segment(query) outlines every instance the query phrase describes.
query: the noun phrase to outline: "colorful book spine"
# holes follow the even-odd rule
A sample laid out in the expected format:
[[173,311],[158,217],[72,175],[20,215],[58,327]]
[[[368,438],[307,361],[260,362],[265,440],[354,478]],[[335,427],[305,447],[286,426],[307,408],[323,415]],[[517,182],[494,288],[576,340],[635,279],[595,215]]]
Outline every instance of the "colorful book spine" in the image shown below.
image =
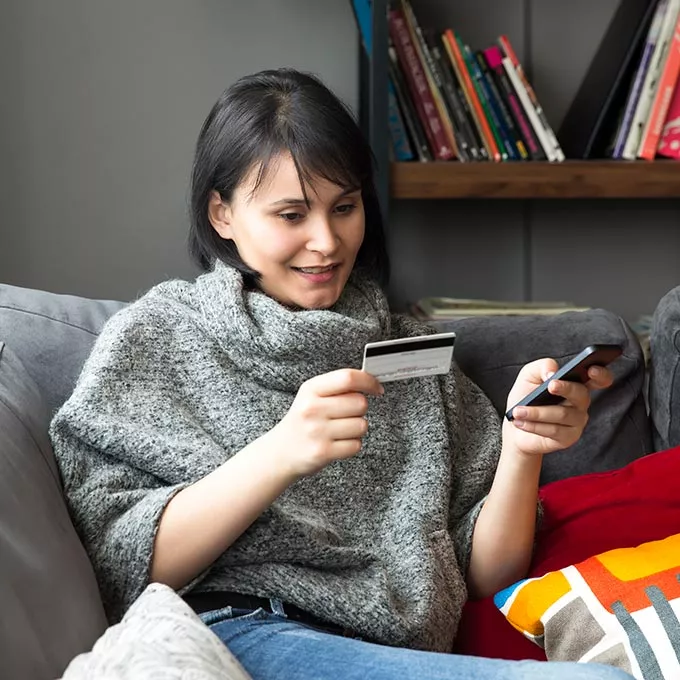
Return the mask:
[[447,137],[454,154],[459,160],[469,160],[469,157],[462,159],[458,145],[458,139],[455,133],[452,120],[443,98],[441,87],[432,68],[432,58],[430,54],[417,19],[408,0],[401,0],[401,5],[409,32],[426,76],[430,90]]
[[524,87],[511,61],[508,57],[503,57],[502,63],[508,77],[514,89],[533,130],[548,160],[552,162],[557,160],[557,156],[547,136]]
[[467,99],[482,140],[491,159],[497,162],[501,162],[501,155],[497,146],[468,71],[465,65],[465,61],[461,53],[455,34],[451,29],[447,29],[442,37],[443,42]]
[[524,143],[504,99],[499,90],[495,80],[481,51],[476,54],[477,62],[490,90],[508,136],[513,144],[515,152],[515,157],[520,160],[527,160],[529,156]]
[[447,136],[444,125],[435,102],[425,73],[409,31],[403,11],[399,9],[394,9],[389,11],[388,20],[389,32],[396,50],[412,95],[417,110],[422,122],[434,156],[438,160],[451,160],[455,154]]
[[488,92],[480,70],[468,45],[462,43],[458,35],[459,45],[464,58],[469,72],[481,103],[483,109],[501,156],[501,161],[507,161],[509,157],[506,142],[500,128],[500,121],[495,111],[492,107]]
[[680,78],[676,85],[662,133],[658,149],[658,155],[677,160],[680,160]]
[[680,0],[669,0],[666,7],[660,29],[657,37],[648,69],[647,69],[631,126],[622,155],[626,160],[635,160],[640,149],[644,132],[650,112],[654,96],[663,65],[669,39],[674,29],[680,4]]
[[499,47],[493,46],[482,51],[490,69],[494,74],[499,88],[506,99],[509,108],[521,133],[532,160],[544,160],[546,155],[525,113],[522,105],[507,74],[503,61],[503,55]]
[[625,106],[621,122],[615,140],[612,158],[617,159],[622,159],[627,139],[630,132],[644,81],[660,30],[667,5],[667,0],[660,0],[649,28],[642,53]]
[[639,151],[637,156],[646,160],[653,160],[656,154],[662,132],[670,104],[680,72],[680,17],[678,17],[670,41],[665,62],[659,82]]
[[513,135],[505,122],[500,103],[494,91],[491,86],[492,80],[485,62],[482,55],[478,53],[470,53],[470,58],[472,62],[475,76],[478,80],[483,93],[488,103],[489,110],[506,152],[506,160],[519,160],[520,158]]
[[[480,160],[485,161],[489,161],[492,160],[482,137],[480,131],[475,122],[475,118],[469,104],[462,86],[458,81],[456,74],[451,67],[456,83],[456,91],[468,118],[475,142],[480,155]],[[450,58],[447,53],[446,57],[450,67]]]
[[433,61],[432,67],[436,72],[441,85],[443,95],[453,121],[459,143],[459,148],[462,157],[463,152],[467,153],[470,160],[476,161],[480,160],[479,150],[464,107],[460,100],[450,72],[445,71],[444,56],[434,40],[428,40],[428,48]]
[[413,149],[421,162],[433,161],[422,124],[410,96],[399,65],[394,47],[388,47],[389,60],[388,65],[390,76],[403,118],[406,124]]
[[489,157],[481,138],[473,116],[457,75],[454,69],[449,55],[445,49],[441,49],[438,41],[441,36],[433,34],[430,46],[431,51],[440,66],[445,86],[445,90],[449,95],[455,109],[459,111],[456,115],[459,119],[460,129],[468,140],[473,160],[488,161]]
[[[505,55],[511,62],[526,92],[528,98],[535,112],[536,116],[543,131],[548,144],[554,155],[553,160],[560,162],[565,160],[565,156],[553,129],[548,120],[535,92],[528,79],[522,65],[517,56],[508,37],[505,35],[499,36],[499,43],[502,50]],[[551,155],[546,152],[549,159]]]

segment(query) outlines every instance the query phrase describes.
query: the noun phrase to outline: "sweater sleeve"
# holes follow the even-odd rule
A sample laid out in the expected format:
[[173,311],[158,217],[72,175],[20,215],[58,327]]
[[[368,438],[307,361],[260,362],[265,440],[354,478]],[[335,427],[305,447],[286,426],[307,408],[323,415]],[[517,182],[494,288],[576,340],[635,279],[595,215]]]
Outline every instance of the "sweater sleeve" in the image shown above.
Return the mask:
[[485,499],[491,487],[499,460],[501,445],[501,428],[498,415],[490,401],[478,386],[469,379],[454,362],[453,371],[442,379],[453,459],[451,498],[450,505],[450,529],[453,535],[456,554],[461,572],[466,575],[469,564],[474,528]]
[[186,462],[195,454],[200,460],[217,461],[224,453],[177,398],[173,386],[178,384],[181,367],[176,362],[168,322],[135,310],[124,310],[111,319],[98,339],[71,396],[54,417],[50,433],[71,518],[94,568],[109,621],[117,621],[148,584],[155,537],[163,511],[175,494],[205,474],[206,470],[189,469]]
[[60,469],[70,515],[94,568],[107,617],[111,623],[119,621],[124,613],[150,582],[150,569],[155,537],[162,513],[173,496],[188,484],[182,483],[167,485],[157,478],[107,455],[102,451],[87,445],[70,430],[68,417],[63,413],[55,422],[52,432],[54,446],[60,453]]

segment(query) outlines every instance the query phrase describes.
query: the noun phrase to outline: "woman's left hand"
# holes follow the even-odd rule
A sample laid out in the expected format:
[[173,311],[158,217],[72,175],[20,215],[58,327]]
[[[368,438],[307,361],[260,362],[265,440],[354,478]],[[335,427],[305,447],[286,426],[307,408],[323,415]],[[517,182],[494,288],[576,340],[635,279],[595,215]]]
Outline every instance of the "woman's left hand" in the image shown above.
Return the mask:
[[[518,407],[513,411],[514,421],[509,421],[504,417],[503,430],[504,446],[510,445],[519,452],[529,455],[540,455],[564,449],[576,443],[581,436],[588,420],[588,409],[590,405],[590,390],[610,387],[614,379],[608,368],[593,366],[588,369],[589,381],[585,384],[557,380],[549,382],[548,391],[565,399],[557,405],[545,406]],[[541,359],[525,365],[521,370],[508,396],[508,408],[527,395],[558,369],[557,363],[551,359]]]

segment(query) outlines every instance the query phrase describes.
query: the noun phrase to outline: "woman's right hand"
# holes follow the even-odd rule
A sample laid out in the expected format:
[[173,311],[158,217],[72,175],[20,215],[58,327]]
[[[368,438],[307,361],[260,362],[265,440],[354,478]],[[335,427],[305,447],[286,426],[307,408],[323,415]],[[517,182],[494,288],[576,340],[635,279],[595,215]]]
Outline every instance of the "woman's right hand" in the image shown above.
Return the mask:
[[288,413],[269,433],[275,439],[275,447],[287,458],[286,462],[294,476],[299,477],[314,474],[333,461],[353,457],[361,450],[363,436],[367,433],[368,425],[365,416],[368,410],[368,400],[365,395],[381,395],[385,392],[379,381],[372,375],[356,369],[341,369],[311,378],[302,384]]

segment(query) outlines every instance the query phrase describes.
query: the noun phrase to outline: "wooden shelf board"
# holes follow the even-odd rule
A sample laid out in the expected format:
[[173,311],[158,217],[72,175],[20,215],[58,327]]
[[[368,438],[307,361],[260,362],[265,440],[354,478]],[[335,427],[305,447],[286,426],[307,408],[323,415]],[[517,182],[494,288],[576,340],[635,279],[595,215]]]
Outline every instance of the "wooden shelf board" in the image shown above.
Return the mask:
[[680,162],[670,160],[644,161],[586,161],[571,160],[560,163],[535,162],[480,163],[438,162],[424,162],[392,163],[390,175],[390,192],[392,198],[413,199],[486,198],[680,198]]

